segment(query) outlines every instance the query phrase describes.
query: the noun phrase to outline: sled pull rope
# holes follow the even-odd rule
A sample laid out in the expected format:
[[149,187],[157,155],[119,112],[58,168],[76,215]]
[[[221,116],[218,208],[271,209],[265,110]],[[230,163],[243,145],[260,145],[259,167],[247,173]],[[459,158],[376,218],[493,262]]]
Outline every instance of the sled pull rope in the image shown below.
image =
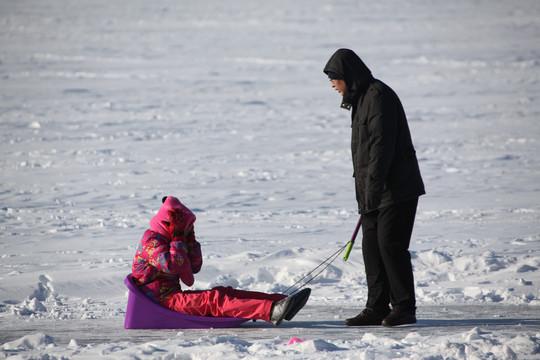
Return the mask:
[[[282,293],[290,296],[298,292],[298,291],[309,283],[330,266],[335,259],[347,248],[347,250],[343,259],[345,261],[347,260],[360,228],[361,224],[361,217],[357,224],[354,232],[350,241],[339,249],[320,264],[288,288]],[[300,283],[324,264],[327,265],[318,272],[302,285],[297,288],[289,294],[286,294],[298,284]]]
[[[283,294],[291,296],[293,295],[310,282],[329,266],[330,266],[333,261],[340,255],[347,246],[347,243],[325,260],[315,268],[308,273],[284,291]],[[295,290],[289,294],[286,293],[300,283],[319,268],[327,263],[325,267],[323,268],[302,285]]]

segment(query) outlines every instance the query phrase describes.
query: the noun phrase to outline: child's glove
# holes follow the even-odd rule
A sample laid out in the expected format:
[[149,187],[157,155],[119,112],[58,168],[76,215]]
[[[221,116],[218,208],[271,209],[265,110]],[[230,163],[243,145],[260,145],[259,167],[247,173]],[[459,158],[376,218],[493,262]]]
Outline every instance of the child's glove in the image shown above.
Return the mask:
[[202,266],[202,255],[200,245],[200,243],[196,241],[195,236],[194,230],[193,229],[188,233],[186,242],[188,250],[188,256],[190,260],[193,273],[198,273]]
[[186,234],[187,240],[186,242],[189,244],[194,244],[192,243],[196,242],[195,233],[193,228],[191,228],[189,232]]
[[169,223],[163,221],[163,223],[173,238],[174,239],[178,237],[184,237],[185,241],[185,231],[187,226],[184,213],[179,209],[168,210],[169,218]]

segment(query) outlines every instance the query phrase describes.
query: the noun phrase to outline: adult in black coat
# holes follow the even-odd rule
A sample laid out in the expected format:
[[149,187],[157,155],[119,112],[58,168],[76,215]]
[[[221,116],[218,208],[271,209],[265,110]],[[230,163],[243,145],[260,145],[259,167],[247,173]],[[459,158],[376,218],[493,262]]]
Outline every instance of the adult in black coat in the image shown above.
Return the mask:
[[365,309],[358,316],[344,321],[348,326],[379,325],[392,326],[416,322],[414,283],[409,247],[419,196],[426,194],[421,176],[404,109],[396,93],[387,85],[373,77],[370,70],[351,49],[339,49],[331,57],[324,69],[336,90],[343,96],[341,107],[352,111],[352,130],[351,147],[358,209],[362,217],[363,240],[362,245],[368,288],[368,297]]

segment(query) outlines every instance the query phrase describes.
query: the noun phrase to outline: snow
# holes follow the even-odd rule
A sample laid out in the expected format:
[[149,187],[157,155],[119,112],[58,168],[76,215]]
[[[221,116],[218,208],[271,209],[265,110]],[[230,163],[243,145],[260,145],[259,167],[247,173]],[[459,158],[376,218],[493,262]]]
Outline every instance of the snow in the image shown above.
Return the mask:
[[[540,4],[536,1],[381,1],[374,3],[317,0],[256,2],[244,0],[183,2],[169,1],[6,1],[0,4],[0,358],[45,359],[126,359],[264,359],[535,359],[540,353],[540,185],[540,98]],[[366,299],[366,281],[358,242],[346,263],[339,259],[311,282],[312,297],[295,319],[277,328],[263,322],[250,322],[233,329],[183,330],[123,330],[127,291],[123,283],[140,237],[164,195],[176,195],[197,214],[197,236],[202,245],[205,262],[193,288],[229,285],[250,290],[282,292],[349,241],[357,221],[349,146],[351,114],[339,108],[340,99],[321,71],[331,54],[341,46],[354,49],[377,76],[395,89],[405,106],[428,194],[420,199],[411,249],[416,281],[419,322],[413,326],[346,328],[342,320],[361,311]]]

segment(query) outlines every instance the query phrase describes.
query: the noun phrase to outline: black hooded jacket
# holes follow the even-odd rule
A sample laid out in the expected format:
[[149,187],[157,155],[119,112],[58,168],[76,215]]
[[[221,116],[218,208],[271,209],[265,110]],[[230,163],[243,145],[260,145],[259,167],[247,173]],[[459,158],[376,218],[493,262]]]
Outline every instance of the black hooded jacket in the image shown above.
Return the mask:
[[404,109],[396,93],[387,85],[373,77],[370,70],[353,51],[346,49],[339,49],[330,59],[324,69],[325,74],[334,73],[343,78],[347,86],[347,92],[343,99],[341,106],[346,109],[352,109],[352,132],[351,145],[357,200],[360,214],[365,214],[395,204],[414,199],[426,193],[421,176]]

